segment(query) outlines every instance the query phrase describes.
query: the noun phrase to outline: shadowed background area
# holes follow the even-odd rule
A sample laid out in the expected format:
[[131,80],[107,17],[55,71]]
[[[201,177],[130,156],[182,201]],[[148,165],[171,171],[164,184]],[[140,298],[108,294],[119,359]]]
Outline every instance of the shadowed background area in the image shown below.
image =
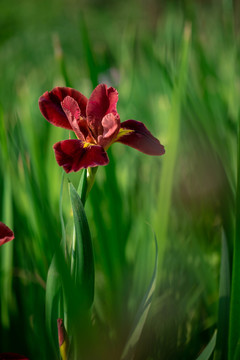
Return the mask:
[[[0,66],[1,70],[0,101],[0,219],[15,231],[15,239],[0,248],[0,352],[21,352],[31,359],[55,359],[54,345],[45,323],[45,294],[47,271],[55,250],[61,239],[59,200],[62,172],[54,159],[53,144],[69,137],[68,131],[50,125],[42,116],[38,107],[38,97],[55,86],[71,86],[89,97],[94,87],[102,82],[117,89],[119,93],[118,112],[122,121],[133,119],[144,122],[148,128],[165,145],[166,153],[163,157],[150,157],[120,144],[114,144],[108,151],[110,165],[98,169],[96,180],[86,205],[86,209],[93,240],[96,271],[96,286],[93,321],[101,336],[101,343],[96,338],[92,346],[99,350],[98,359],[120,359],[132,327],[138,307],[149,285],[154,266],[155,252],[152,229],[157,237],[159,255],[157,285],[152,304],[133,359],[194,359],[209,341],[218,322],[218,311],[221,238],[224,230],[230,256],[232,251],[236,182],[237,144],[237,128],[240,84],[239,69],[239,5],[237,1],[136,1],[45,1],[1,1],[0,17]],[[67,180],[64,181],[63,208],[67,236],[71,238],[72,215],[69,202]],[[80,177],[79,173],[68,176],[77,187]]]

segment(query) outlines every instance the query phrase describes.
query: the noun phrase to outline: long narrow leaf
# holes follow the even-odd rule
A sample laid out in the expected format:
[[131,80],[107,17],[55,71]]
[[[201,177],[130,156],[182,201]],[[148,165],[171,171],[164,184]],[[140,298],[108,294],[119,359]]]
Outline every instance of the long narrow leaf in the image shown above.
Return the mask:
[[87,169],[83,169],[79,184],[77,191],[81,199],[83,205],[84,207],[86,199],[87,193]]
[[228,248],[226,238],[224,232],[222,234],[222,250],[221,261],[220,278],[219,301],[218,329],[216,345],[216,349],[214,355],[214,360],[224,359],[227,358],[227,351],[228,329],[229,315],[230,293],[230,276],[229,259]]
[[73,273],[73,277],[77,286],[79,286],[83,291],[83,297],[85,298],[87,307],[90,307],[93,301],[94,293],[94,261],[92,244],[91,237],[86,215],[84,209],[81,199],[74,187],[70,182],[70,194],[73,212],[75,229],[76,233],[76,237],[75,248],[73,248],[73,252],[72,256],[74,261]]
[[155,263],[153,272],[151,280],[148,288],[139,307],[129,338],[125,347],[122,355],[121,360],[129,360],[133,359],[134,353],[135,348],[138,342],[142,332],[150,307],[152,301],[152,297],[155,289],[156,283],[157,270],[158,256],[158,249],[156,236],[154,236],[156,250],[155,251]]
[[57,326],[57,320],[59,316],[59,309],[61,297],[61,287],[62,289],[61,278],[57,266],[56,255],[54,255],[53,259],[49,268],[47,279],[46,288],[46,323],[49,337],[52,341],[57,354],[58,349]]
[[216,343],[216,341],[217,331],[215,331],[210,341],[203,351],[197,358],[196,360],[208,360],[212,354],[214,350]]
[[169,115],[169,130],[168,134],[169,140],[166,152],[161,175],[159,196],[158,199],[158,209],[156,219],[156,225],[159,229],[158,233],[159,261],[159,269],[160,271],[167,241],[167,232],[170,215],[171,200],[173,187],[175,166],[177,159],[179,139],[180,137],[181,113],[182,104],[184,100],[188,69],[190,41],[191,37],[191,25],[187,23],[184,30],[182,44],[182,56],[179,69],[179,76],[172,93],[172,98],[171,111]]

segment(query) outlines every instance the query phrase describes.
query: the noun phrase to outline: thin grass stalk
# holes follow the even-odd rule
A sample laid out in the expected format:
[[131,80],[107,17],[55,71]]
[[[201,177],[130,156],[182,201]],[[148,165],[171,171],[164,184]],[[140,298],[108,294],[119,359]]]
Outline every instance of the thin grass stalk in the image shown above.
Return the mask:
[[177,156],[177,152],[180,134],[181,106],[184,97],[188,67],[189,47],[191,35],[191,25],[186,22],[184,30],[182,48],[182,57],[181,61],[178,81],[173,91],[172,103],[172,107],[169,120],[170,123],[169,128],[169,143],[167,147],[161,175],[159,198],[158,199],[158,207],[159,209],[155,223],[157,227],[159,223],[159,216],[160,218],[160,226],[158,234],[159,262],[159,271],[161,271],[161,266],[166,244],[168,224],[169,223],[171,200],[173,184],[174,172]]

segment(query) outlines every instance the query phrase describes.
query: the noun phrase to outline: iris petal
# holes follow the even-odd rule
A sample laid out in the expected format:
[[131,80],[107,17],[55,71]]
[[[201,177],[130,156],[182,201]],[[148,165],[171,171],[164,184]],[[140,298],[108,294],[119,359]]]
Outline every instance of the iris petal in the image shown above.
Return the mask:
[[[121,130],[119,133],[119,137],[117,141],[124,144],[134,148],[146,154],[151,155],[163,155],[165,152],[164,146],[160,144],[159,140],[153,136],[143,123],[135,120],[128,120],[122,123],[121,122],[121,127],[123,135],[121,137]],[[130,132],[126,132],[123,130],[130,130]]]
[[61,103],[66,96],[70,96],[77,102],[79,107],[81,111],[81,115],[85,117],[86,115],[87,98],[82,94],[76,90],[71,88],[65,87],[55,87],[52,91],[44,93],[39,99],[39,107],[42,114],[46,119],[48,121],[54,125],[60,127],[72,130],[72,128],[69,122],[65,113],[62,108]]
[[79,139],[84,140],[84,136],[81,132],[79,127],[78,122],[80,119],[80,109],[77,102],[72,98],[73,97],[68,96],[64,98],[64,99],[61,103],[62,108],[65,113],[72,128],[76,135]]
[[0,222],[0,245],[4,245],[3,244],[14,239],[14,235],[12,231],[12,230],[9,229],[4,223]]
[[93,91],[88,101],[86,111],[89,125],[95,136],[101,135],[103,130],[102,125],[102,120],[105,115],[112,113],[116,116],[118,116],[116,107],[118,99],[118,94],[117,90],[111,87],[109,88],[104,84],[99,84]]
[[111,143],[118,133],[120,128],[120,122],[119,118],[115,116],[112,113],[110,114],[105,115],[102,121],[103,131],[103,135],[98,136],[98,144],[104,147],[104,148],[108,147]]
[[74,171],[74,172],[78,171],[83,168],[94,167],[101,165],[107,165],[109,161],[107,154],[104,150],[102,146],[92,144],[83,142],[84,141],[71,139],[69,140],[60,141],[53,146],[55,153],[56,159],[59,165],[62,166],[67,173]]

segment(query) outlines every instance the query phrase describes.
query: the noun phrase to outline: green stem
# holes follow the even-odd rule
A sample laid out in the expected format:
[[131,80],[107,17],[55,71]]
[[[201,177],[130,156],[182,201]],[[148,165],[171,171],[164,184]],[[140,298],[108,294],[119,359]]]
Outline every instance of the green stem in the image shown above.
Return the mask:
[[[96,174],[98,167],[94,167],[92,168],[84,169],[79,183],[78,189],[77,191],[81,199],[83,206],[85,206],[86,201],[90,191],[91,190],[94,183]],[[76,234],[74,229],[73,233],[72,248],[72,252],[71,271],[73,271],[75,260],[75,255],[74,255],[76,247]]]
[[77,190],[83,204],[83,206],[85,206],[86,200],[92,187],[94,183],[96,174],[98,167],[96,167],[92,168],[84,169],[79,183],[78,190]]
[[236,228],[234,241],[233,252],[232,278],[231,301],[230,313],[229,336],[229,360],[234,359],[234,353],[235,353],[238,341],[240,338],[240,117],[239,115],[238,138],[238,150],[237,173],[237,180],[236,203]]

